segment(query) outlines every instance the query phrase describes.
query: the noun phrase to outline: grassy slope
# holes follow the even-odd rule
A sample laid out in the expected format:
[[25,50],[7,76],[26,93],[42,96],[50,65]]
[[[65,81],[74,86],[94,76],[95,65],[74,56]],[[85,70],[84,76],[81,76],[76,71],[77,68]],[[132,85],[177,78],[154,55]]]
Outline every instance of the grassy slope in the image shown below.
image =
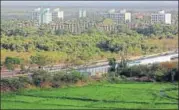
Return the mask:
[[[32,90],[27,90],[22,92],[17,95],[13,94],[6,94],[2,95],[1,101],[2,103],[2,108],[42,108],[95,108],[164,108],[177,109],[177,100],[165,98],[165,97],[160,96],[160,90],[166,88],[170,88],[174,87],[174,86],[168,83],[164,84],[154,83],[137,83],[135,84],[110,84],[94,85],[90,85],[82,87],[70,87],[58,89],[38,90],[40,89]],[[175,92],[175,95],[177,91],[172,91],[170,92]]]

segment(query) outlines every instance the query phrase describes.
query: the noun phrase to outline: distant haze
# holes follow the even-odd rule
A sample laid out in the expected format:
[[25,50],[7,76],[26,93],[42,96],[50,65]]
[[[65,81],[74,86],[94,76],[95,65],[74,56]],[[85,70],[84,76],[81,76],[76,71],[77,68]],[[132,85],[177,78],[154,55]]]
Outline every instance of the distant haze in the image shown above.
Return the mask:
[[145,8],[150,8],[154,7],[157,8],[164,7],[177,8],[178,6],[178,1],[2,1],[1,4],[1,6],[56,6],[67,7],[72,6],[93,7],[130,7]]

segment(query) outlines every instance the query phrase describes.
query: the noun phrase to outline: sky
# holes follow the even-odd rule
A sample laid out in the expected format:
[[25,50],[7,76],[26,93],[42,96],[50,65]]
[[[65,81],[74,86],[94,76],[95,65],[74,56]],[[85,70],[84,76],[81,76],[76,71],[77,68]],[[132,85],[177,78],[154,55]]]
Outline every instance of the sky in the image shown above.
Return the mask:
[[164,6],[169,5],[173,5],[177,6],[178,5],[178,1],[1,1],[1,6],[11,5],[18,6],[20,5],[27,6],[25,5],[30,6],[45,5],[46,7],[46,5],[50,6],[54,6],[59,5],[66,6],[70,5],[70,6],[91,5],[166,5]]

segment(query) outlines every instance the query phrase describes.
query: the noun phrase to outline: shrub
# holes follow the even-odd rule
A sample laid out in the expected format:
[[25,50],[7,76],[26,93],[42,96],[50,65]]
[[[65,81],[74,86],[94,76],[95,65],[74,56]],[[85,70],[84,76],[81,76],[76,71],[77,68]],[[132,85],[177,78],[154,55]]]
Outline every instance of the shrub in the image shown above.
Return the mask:
[[34,71],[33,76],[32,74],[32,78],[34,85],[39,86],[42,84],[40,83],[49,82],[50,82],[52,78],[52,76],[47,72],[43,70],[37,70],[39,71]]
[[164,71],[160,70],[156,70],[158,71],[154,71],[155,76],[155,80],[158,81],[162,81],[164,75]]
[[15,91],[20,89],[24,87],[23,85],[24,84],[20,82],[18,78],[12,78],[10,79],[1,79],[1,90],[4,91]]
[[14,78],[10,79],[10,85],[12,90],[14,91],[24,88],[24,84],[21,82],[20,82],[18,78]]
[[63,72],[58,72],[53,75],[52,83],[52,87],[56,88],[60,87],[60,86],[62,83],[62,81],[64,74]]
[[21,76],[20,78],[19,76],[19,80],[22,84],[23,82],[23,84],[25,88],[27,84],[33,84],[31,79],[29,77],[25,76]]
[[109,72],[115,72],[116,70],[116,63],[117,65],[116,60],[115,58],[108,58],[109,63],[108,64],[110,65]]
[[72,71],[71,73],[72,77],[72,82],[75,83],[80,80],[82,80],[82,76],[80,72],[76,71]]
[[59,74],[61,73],[55,75],[54,78],[56,75],[56,79],[55,77],[54,79],[59,82],[59,80],[58,80],[59,78],[61,82],[70,83],[75,83],[80,80],[83,81],[81,80],[85,81],[87,78],[88,77],[84,75],[77,71],[72,71],[67,73],[63,73]]
[[25,66],[26,65],[22,64],[20,65],[21,71],[25,71]]
[[17,64],[18,65],[23,61],[21,59],[14,57],[6,57],[5,62],[4,63],[7,68],[8,69],[10,70],[14,70],[14,66]]
[[11,84],[9,79],[2,79],[0,80],[1,84],[1,91],[10,91],[11,89],[11,85],[10,87]]
[[124,80],[128,79],[125,77],[127,76],[122,75],[121,74],[121,78]]
[[116,73],[114,72],[109,72],[108,75],[108,77],[115,77],[116,75]]
[[88,77],[89,79],[88,74],[89,73],[85,73],[81,74],[81,81],[86,81],[84,82],[88,81]]
[[164,76],[164,80],[167,81],[178,81],[179,80],[178,77],[179,79],[178,75],[179,77],[178,69],[177,68],[173,68],[173,69],[167,71],[165,75]]
[[25,87],[27,85],[25,84],[30,84],[31,82],[30,83],[29,78],[25,77],[18,77],[20,78],[15,78],[5,79],[1,79],[1,90],[4,91],[16,91],[21,89]]
[[[178,72],[178,67],[175,61],[175,63],[170,63],[166,62],[168,63],[155,64],[149,65],[137,65],[130,67],[126,67],[119,70],[121,71],[118,71],[118,75],[123,75],[127,77],[134,77],[141,78],[141,80],[148,81],[146,80],[151,81],[153,81],[154,78],[156,81],[170,81],[177,80]],[[109,73],[109,77],[110,75],[112,73]],[[115,74],[114,72],[113,74]]]
[[108,81],[111,83],[118,83],[123,80],[119,77],[108,77]]
[[72,79],[72,75],[69,73],[67,73],[62,76],[61,81],[67,83],[71,83]]
[[5,62],[5,64],[10,64],[8,63],[15,64],[20,64],[21,60],[19,58],[13,57],[6,57]]

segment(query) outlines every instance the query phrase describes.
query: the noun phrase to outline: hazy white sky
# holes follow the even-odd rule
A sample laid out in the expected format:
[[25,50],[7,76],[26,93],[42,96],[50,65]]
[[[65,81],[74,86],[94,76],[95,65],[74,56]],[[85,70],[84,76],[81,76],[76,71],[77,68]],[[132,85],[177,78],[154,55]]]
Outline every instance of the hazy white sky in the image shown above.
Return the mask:
[[66,4],[64,5],[73,4],[83,5],[88,4],[102,4],[100,3],[104,4],[102,3],[107,4],[107,3],[112,4],[150,4],[148,5],[156,4],[154,5],[159,4],[173,5],[177,4],[175,5],[178,5],[178,1],[1,1],[1,5],[43,5],[41,4],[46,5],[55,5],[60,4],[58,5],[62,4],[60,5]]

